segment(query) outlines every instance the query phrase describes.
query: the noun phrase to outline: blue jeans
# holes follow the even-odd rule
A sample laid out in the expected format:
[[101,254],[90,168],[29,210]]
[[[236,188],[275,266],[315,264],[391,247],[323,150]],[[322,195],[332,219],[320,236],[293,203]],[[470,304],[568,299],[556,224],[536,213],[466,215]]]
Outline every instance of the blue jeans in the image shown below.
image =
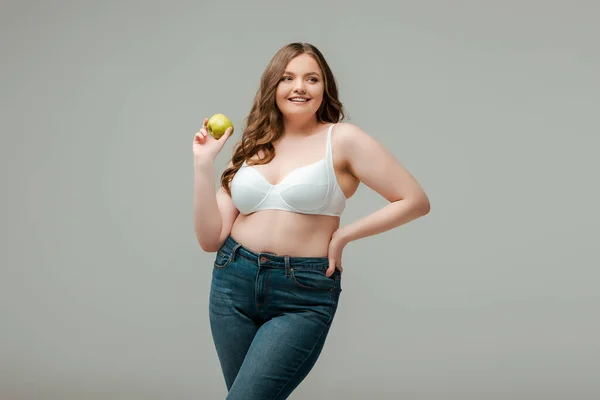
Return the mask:
[[316,362],[322,350],[336,311],[341,291],[341,273],[337,269],[331,277],[324,275],[329,263],[327,257],[293,257],[254,252],[238,243],[230,236],[218,251],[214,262],[209,301],[209,315],[212,335],[228,391],[227,400],[273,400],[286,399],[308,374]]

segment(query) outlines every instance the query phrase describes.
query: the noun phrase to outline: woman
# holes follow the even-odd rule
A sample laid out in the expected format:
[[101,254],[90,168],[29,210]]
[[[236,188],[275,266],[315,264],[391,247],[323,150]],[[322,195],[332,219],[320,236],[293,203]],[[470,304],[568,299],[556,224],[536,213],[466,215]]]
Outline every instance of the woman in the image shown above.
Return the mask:
[[[349,242],[389,230],[429,213],[429,200],[419,184],[387,150],[357,126],[340,122],[344,116],[333,74],[320,51],[308,43],[291,43],[277,52],[265,70],[241,139],[235,147],[231,162],[222,175],[219,189],[215,191],[214,160],[233,131],[230,127],[218,141],[207,134],[206,120],[193,141],[195,181],[194,196],[195,230],[199,244],[206,252],[216,252],[210,294],[210,318],[211,330],[230,399],[286,399],[307,375],[319,357],[336,311],[341,290],[342,251]],[[351,224],[340,227],[340,217],[347,199],[353,195],[361,181],[391,202],[381,209]]]

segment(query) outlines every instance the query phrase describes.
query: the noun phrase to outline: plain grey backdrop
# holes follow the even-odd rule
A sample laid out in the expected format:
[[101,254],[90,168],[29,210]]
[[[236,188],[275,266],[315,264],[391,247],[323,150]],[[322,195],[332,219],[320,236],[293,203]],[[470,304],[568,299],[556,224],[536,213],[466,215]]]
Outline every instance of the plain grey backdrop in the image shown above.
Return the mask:
[[[238,129],[217,160],[218,176],[227,164],[267,62],[280,47],[292,41],[309,41],[322,50],[337,78],[349,122],[357,124],[393,152],[421,183],[431,199],[431,214],[384,234],[350,243],[343,252],[344,286],[338,313],[319,362],[291,399],[414,399],[418,400],[593,399],[600,398],[600,332],[598,180],[599,120],[599,2],[589,1],[209,1],[2,1],[0,10],[1,221],[0,332],[0,399],[5,400],[93,400],[224,399],[226,391],[208,326],[208,296],[214,254],[204,254],[196,242],[192,221],[192,139],[205,117],[220,112],[230,116]],[[342,226],[385,206],[385,200],[362,184],[342,218]]]

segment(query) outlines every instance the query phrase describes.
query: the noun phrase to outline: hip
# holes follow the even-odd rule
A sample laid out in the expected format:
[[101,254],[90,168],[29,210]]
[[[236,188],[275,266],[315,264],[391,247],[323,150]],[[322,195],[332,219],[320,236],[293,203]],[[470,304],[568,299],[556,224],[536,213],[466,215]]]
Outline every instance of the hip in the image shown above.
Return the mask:
[[258,320],[265,320],[284,313],[310,309],[323,317],[324,323],[332,320],[342,290],[341,283],[341,274],[338,269],[329,277],[325,276],[329,260],[325,257],[295,257],[252,251],[230,236],[217,252],[214,263],[211,286],[211,308],[216,314],[225,315],[227,309],[234,307],[244,311],[248,315],[253,315]]

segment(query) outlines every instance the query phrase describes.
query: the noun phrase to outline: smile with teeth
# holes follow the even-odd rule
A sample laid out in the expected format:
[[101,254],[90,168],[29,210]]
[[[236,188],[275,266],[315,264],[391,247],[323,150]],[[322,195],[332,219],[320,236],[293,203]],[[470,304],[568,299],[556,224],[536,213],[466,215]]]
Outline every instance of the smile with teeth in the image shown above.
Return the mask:
[[293,102],[299,102],[304,103],[309,101],[309,99],[300,97],[295,97],[288,99]]

